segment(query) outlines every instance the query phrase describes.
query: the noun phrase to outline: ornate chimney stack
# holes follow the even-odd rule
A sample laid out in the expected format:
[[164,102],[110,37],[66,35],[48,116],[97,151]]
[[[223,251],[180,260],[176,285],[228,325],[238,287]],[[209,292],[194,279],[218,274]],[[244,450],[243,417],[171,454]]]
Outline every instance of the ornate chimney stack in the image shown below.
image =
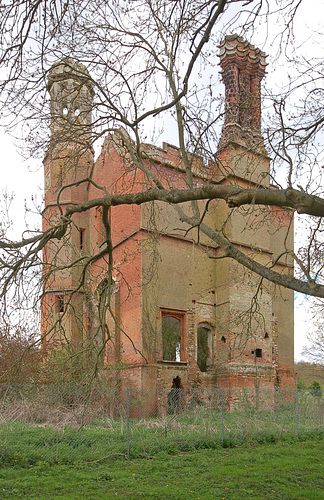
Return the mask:
[[264,152],[263,139],[261,135],[261,81],[265,74],[266,62],[266,54],[248,42],[238,35],[234,34],[225,37],[220,46],[220,63],[222,70],[222,78],[225,85],[225,120],[219,147],[220,150],[224,149],[229,143],[235,143],[250,149],[253,148],[258,150]]

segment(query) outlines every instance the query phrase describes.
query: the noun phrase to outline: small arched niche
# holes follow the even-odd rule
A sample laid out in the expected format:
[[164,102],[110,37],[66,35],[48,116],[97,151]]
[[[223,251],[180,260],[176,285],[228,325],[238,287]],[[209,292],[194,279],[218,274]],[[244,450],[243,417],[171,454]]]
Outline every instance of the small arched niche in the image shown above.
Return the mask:
[[213,330],[211,326],[203,323],[198,325],[197,330],[197,363],[198,367],[201,372],[206,372],[208,368],[212,363],[212,357],[213,335]]

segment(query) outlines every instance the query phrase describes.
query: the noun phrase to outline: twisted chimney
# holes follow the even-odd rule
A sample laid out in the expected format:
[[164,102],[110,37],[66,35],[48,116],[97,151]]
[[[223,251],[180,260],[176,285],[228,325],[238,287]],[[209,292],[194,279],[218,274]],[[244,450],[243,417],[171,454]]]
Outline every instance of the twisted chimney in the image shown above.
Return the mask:
[[248,42],[238,35],[234,34],[225,37],[220,46],[220,63],[222,70],[222,78],[225,85],[225,121],[223,126],[222,135],[219,145],[219,150],[223,149],[230,143],[236,143],[247,148],[264,149],[263,140],[261,133],[261,81],[265,74],[266,62],[266,54]]

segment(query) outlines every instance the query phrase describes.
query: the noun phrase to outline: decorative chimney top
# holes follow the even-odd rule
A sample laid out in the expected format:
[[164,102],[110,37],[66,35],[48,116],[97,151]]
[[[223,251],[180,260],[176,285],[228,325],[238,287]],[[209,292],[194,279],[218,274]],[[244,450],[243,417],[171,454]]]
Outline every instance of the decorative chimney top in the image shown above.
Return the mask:
[[222,78],[225,85],[225,120],[219,145],[219,149],[224,149],[230,143],[236,143],[248,148],[252,148],[264,151],[263,139],[261,135],[261,81],[265,74],[265,70],[267,65],[265,53],[248,42],[238,35],[234,34],[225,37],[219,46],[220,50],[220,63],[222,70]]

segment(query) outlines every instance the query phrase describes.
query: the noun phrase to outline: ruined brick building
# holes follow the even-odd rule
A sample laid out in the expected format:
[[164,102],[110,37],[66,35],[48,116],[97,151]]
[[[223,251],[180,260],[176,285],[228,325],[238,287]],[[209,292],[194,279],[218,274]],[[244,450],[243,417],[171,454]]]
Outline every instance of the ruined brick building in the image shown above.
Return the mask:
[[[186,232],[188,225],[181,223],[173,205],[157,203],[114,206],[109,209],[114,258],[113,279],[110,312],[102,308],[102,292],[107,286],[107,257],[100,257],[88,266],[85,283],[79,287],[83,266],[79,264],[63,269],[68,264],[99,252],[103,242],[102,207],[95,207],[77,214],[63,248],[58,251],[55,240],[47,245],[44,255],[44,298],[42,314],[43,347],[67,341],[79,344],[91,337],[99,348],[104,345],[104,364],[111,384],[115,380],[126,386],[159,390],[171,387],[173,379],[179,376],[183,387],[254,387],[256,383],[268,387],[291,385],[293,378],[293,292],[264,281],[257,294],[260,278],[229,258],[221,258],[222,250],[206,236],[195,231]],[[225,90],[225,118],[215,162],[206,164],[198,157],[193,158],[194,184],[200,186],[209,183],[261,188],[270,186],[270,163],[261,134],[261,104],[260,89],[266,66],[264,53],[234,34],[225,38],[220,47],[220,62]],[[71,204],[84,203],[104,194],[97,186],[104,186],[108,193],[137,192],[148,186],[145,174],[137,168],[124,146],[131,138],[122,130],[106,137],[99,157],[95,162],[90,148],[71,161],[72,147],[68,142],[63,154],[55,154],[55,147],[49,150],[45,160],[45,208],[43,216],[44,230],[58,217],[57,196],[62,186],[72,183],[59,194],[62,209]],[[293,274],[293,263],[280,255],[293,246],[293,234],[290,214],[279,208],[259,209],[252,207],[232,211],[223,200],[216,200],[209,204],[205,219],[211,228],[221,229],[235,246],[265,265],[273,265],[276,271]],[[81,126],[91,135],[91,111],[93,91],[86,78],[87,70],[80,64],[65,60],[53,66],[48,78],[48,90],[51,96],[52,136],[60,132],[60,116],[82,115]],[[162,148],[146,144],[141,145],[141,155],[145,166],[159,177],[167,187],[186,188],[183,161],[177,147],[164,143]],[[107,332],[100,327],[100,314],[106,318],[111,339],[105,346]],[[60,265],[49,279],[47,274],[53,260]],[[75,183],[89,177],[93,182]]]

